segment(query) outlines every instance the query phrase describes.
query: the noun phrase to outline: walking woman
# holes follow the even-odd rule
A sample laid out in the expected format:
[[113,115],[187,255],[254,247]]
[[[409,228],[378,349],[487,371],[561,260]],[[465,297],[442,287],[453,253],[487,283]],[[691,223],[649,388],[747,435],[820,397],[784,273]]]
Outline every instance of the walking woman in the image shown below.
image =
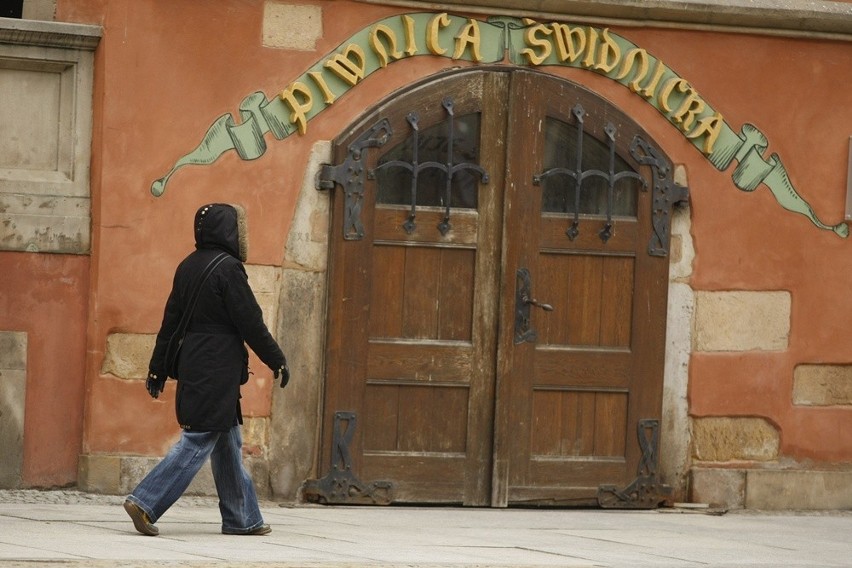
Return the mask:
[[[182,430],[181,437],[164,458],[127,497],[124,506],[138,532],[153,537],[160,533],[155,523],[183,493],[204,463],[210,457],[222,521],[222,534],[261,535],[272,531],[261,516],[253,483],[242,462],[240,386],[248,381],[248,345],[281,381],[280,387],[287,386],[289,372],[284,354],[264,323],[261,310],[250,287],[243,263],[247,257],[247,227],[243,210],[238,206],[214,203],[201,207],[194,216],[195,249],[177,268],[150,363],[146,387],[153,399],[162,393],[168,374],[177,379],[176,416]],[[174,370],[166,370],[170,337],[185,324],[185,335]]]

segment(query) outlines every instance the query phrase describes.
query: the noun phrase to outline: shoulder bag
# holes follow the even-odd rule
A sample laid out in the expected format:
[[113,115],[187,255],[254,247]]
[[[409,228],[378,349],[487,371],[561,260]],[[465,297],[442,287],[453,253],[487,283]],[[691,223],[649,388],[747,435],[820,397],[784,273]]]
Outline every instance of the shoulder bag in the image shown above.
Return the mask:
[[180,351],[184,340],[188,325],[198,299],[201,288],[204,283],[213,271],[229,254],[222,252],[209,262],[201,274],[193,290],[186,308],[176,329],[170,338],[167,346],[165,356],[166,372],[167,376],[178,379],[178,364]]

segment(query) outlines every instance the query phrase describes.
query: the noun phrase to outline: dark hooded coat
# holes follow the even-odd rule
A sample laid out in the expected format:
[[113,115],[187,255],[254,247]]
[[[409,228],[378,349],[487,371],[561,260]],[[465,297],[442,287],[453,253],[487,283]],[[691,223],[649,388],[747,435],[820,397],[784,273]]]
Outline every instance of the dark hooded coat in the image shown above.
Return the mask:
[[209,262],[222,252],[228,254],[202,285],[180,353],[176,402],[177,420],[183,429],[197,431],[225,431],[242,422],[240,406],[240,385],[247,381],[248,345],[270,369],[278,369],[286,364],[285,356],[264,323],[261,310],[250,287],[243,263],[246,259],[247,235],[242,208],[224,204],[210,204],[199,209],[194,220],[196,250],[186,257],[177,268],[149,368],[161,376],[165,376],[165,352],[170,337],[177,327],[197,281]]

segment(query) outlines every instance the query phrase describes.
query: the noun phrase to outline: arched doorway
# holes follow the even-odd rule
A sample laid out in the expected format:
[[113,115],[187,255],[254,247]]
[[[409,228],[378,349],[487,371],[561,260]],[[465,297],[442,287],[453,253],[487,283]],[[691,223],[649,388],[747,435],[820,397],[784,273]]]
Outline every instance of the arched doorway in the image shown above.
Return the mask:
[[669,163],[634,122],[602,98],[571,82],[517,68],[479,68],[450,73],[416,85],[373,110],[335,142],[335,165],[320,175],[327,187],[342,186],[334,195],[330,247],[326,378],[320,470],[327,478],[308,484],[308,498],[335,502],[383,500],[413,503],[459,503],[467,505],[548,504],[654,506],[664,491],[656,477],[665,341],[669,212],[673,201],[685,198],[685,190],[671,183]]

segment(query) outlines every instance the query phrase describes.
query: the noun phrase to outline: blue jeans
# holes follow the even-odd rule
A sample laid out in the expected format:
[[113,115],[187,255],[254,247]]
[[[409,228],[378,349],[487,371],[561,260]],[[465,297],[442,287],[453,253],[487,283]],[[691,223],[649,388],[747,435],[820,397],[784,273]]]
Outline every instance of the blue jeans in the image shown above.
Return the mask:
[[170,450],[163,460],[154,467],[127,498],[138,505],[148,516],[152,523],[156,522],[183,493],[205,462],[210,456],[213,476],[219,498],[219,506],[222,519],[222,531],[230,533],[247,533],[264,524],[259,508],[253,483],[242,463],[242,439],[239,425],[225,432],[204,432],[182,431],[181,438]]

